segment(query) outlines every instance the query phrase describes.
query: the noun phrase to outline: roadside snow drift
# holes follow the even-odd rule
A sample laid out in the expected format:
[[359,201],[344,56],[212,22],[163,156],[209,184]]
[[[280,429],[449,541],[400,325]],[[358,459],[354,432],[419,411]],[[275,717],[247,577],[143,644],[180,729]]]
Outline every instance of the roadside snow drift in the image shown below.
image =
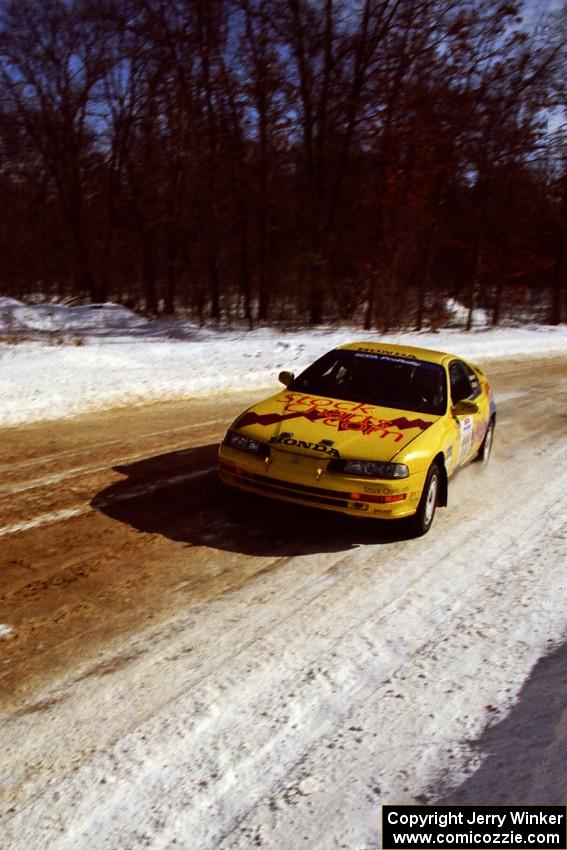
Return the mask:
[[[357,339],[396,342],[449,351],[474,361],[505,357],[522,357],[567,351],[567,326],[484,329],[471,333],[453,329],[440,332],[380,334],[360,332],[354,328],[305,330],[290,332],[261,329],[250,331],[216,331],[200,329],[182,322],[147,321],[121,306],[108,304],[73,307],[50,304],[28,306],[4,297],[0,301],[0,338],[10,342],[0,342],[0,427],[51,419],[112,407],[202,397],[221,392],[274,386],[280,369],[299,371],[333,347]],[[37,332],[30,341],[26,335],[32,330]]]

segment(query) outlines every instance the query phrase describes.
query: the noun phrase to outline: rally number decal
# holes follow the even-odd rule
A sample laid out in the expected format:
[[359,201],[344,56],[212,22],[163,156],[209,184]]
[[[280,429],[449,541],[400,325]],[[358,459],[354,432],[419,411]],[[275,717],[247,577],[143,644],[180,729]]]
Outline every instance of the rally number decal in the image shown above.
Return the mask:
[[469,455],[471,450],[473,431],[473,416],[469,416],[463,418],[460,422],[460,443],[459,464],[463,463]]

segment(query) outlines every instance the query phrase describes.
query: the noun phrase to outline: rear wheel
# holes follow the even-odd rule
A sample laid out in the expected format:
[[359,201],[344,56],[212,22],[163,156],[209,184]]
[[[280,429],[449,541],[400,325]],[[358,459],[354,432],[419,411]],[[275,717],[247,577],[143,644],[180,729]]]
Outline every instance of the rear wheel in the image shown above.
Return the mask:
[[482,443],[477,456],[477,460],[481,465],[485,466],[488,462],[491,453],[493,442],[495,426],[494,418],[491,418]]
[[435,461],[429,469],[416,514],[411,518],[412,530],[416,536],[421,536],[428,532],[433,522],[441,487],[441,473],[438,465]]

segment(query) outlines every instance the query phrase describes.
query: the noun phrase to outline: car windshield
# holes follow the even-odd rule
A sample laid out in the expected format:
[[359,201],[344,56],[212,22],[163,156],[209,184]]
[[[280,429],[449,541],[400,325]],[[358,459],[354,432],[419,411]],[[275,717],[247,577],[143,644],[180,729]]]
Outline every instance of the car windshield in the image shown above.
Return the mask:
[[330,352],[311,365],[288,386],[291,390],[372,405],[438,415],[444,414],[446,410],[446,384],[445,371],[442,366],[413,358],[384,353],[376,353],[346,349],[339,349]]

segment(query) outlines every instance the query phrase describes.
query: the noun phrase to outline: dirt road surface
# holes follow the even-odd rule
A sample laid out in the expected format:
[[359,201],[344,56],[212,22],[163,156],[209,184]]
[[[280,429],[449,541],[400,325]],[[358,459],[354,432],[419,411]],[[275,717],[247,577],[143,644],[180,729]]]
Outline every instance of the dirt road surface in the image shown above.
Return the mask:
[[183,848],[371,848],[379,846],[379,807],[381,802],[564,803],[567,798],[567,612],[567,358],[550,357],[537,360],[484,363],[495,385],[498,408],[497,439],[490,468],[467,467],[451,483],[448,509],[440,511],[429,536],[412,541],[401,526],[369,523],[220,492],[215,473],[216,446],[231,418],[258,394],[124,410],[0,431],[0,850]]

